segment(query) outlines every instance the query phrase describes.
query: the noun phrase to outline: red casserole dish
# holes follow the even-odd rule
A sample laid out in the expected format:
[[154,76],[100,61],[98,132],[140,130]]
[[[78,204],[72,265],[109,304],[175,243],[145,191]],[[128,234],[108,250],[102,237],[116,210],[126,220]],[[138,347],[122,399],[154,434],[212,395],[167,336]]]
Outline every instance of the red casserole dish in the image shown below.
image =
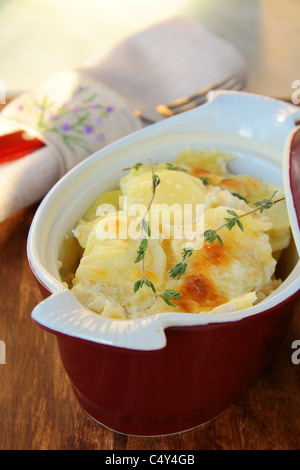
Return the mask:
[[[145,319],[131,320],[117,320],[105,318],[83,307],[60,280],[58,259],[60,259],[64,238],[100,193],[116,187],[122,175],[122,169],[151,156],[154,163],[176,155],[189,144],[201,149],[213,145],[238,154],[235,171],[253,175],[283,185],[282,165],[284,148],[290,154],[290,136],[299,117],[297,107],[275,100],[245,93],[220,91],[211,93],[207,103],[194,110],[166,120],[130,135],[112,144],[93,155],[73,169],[59,181],[43,200],[33,220],[28,239],[28,260],[46,299],[32,311],[32,319],[42,328],[56,336],[62,361],[76,396],[83,408],[94,420],[115,431],[131,435],[150,436],[182,432],[203,424],[217,417],[240,399],[249,389],[273,356],[284,336],[297,302],[300,285],[300,265],[296,248],[292,243],[286,255],[286,270],[283,283],[272,295],[253,307],[234,312],[209,315],[162,313]],[[292,215],[296,211],[292,191],[287,197]]]

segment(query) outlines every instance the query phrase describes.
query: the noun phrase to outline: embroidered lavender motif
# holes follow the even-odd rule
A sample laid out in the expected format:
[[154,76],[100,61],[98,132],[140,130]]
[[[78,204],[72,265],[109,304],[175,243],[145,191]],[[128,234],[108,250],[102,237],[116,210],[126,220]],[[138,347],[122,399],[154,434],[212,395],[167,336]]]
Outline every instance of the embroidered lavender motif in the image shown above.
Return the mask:
[[36,102],[30,107],[18,106],[18,111],[24,111],[32,114],[36,114],[36,125],[37,129],[44,133],[50,132],[55,133],[61,137],[65,145],[73,151],[77,146],[89,153],[93,151],[88,147],[88,142],[93,138],[100,143],[104,139],[104,135],[101,131],[103,120],[107,119],[115,109],[113,106],[97,102],[97,93],[91,93],[87,87],[79,86],[73,93],[69,101],[58,107],[54,101],[51,101],[47,95],[43,98],[41,102]]

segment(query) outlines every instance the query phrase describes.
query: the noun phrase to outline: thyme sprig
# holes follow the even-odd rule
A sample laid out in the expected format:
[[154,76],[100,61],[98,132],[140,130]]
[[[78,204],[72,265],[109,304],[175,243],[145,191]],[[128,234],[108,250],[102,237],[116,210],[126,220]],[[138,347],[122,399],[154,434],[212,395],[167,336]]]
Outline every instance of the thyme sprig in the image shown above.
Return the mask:
[[[147,220],[147,216],[155,197],[156,189],[160,182],[159,176],[155,174],[151,160],[149,159],[150,166],[152,173],[152,196],[145,214],[140,223],[141,232],[143,236],[138,249],[135,263],[142,261],[142,277],[134,283],[133,289],[135,293],[145,285],[155,296],[163,299],[169,305],[176,307],[170,300],[177,299],[183,294],[181,294],[172,289],[166,289],[162,293],[158,293],[153,283],[145,276],[145,256],[148,246],[148,237],[152,235]],[[227,209],[227,213],[232,217],[224,217],[225,223],[220,226],[216,229],[206,229],[201,236],[205,241],[212,244],[216,241],[223,247],[223,241],[218,233],[221,229],[226,228],[230,231],[236,226],[243,232],[244,228],[241,219],[249,215],[269,209],[286,198],[284,197],[274,200],[275,195],[278,191],[275,191],[270,198],[265,198],[258,201],[253,204],[253,209],[240,215],[231,209]],[[184,248],[182,254],[182,260],[173,267],[169,272],[170,278],[178,280],[185,272],[188,265],[187,261],[192,255],[195,248]],[[177,166],[167,162],[166,166],[168,170],[179,171],[189,173],[187,169]],[[192,175],[201,180],[204,186],[214,184],[209,177]],[[248,203],[250,202],[238,193],[232,193],[232,195]],[[138,163],[127,170],[134,168],[137,172],[141,166],[145,166],[141,163]]]
[[191,248],[184,248],[183,251],[183,257],[181,262],[177,263],[173,269],[169,272],[171,277],[174,278],[180,279],[180,278],[185,272],[187,267],[187,263],[186,260],[192,255],[193,249]]
[[[190,174],[194,177],[201,180],[204,186],[211,185],[215,185],[212,181],[208,176],[199,176],[189,173],[188,169],[183,168],[179,166],[177,166],[169,162],[166,163],[166,167],[168,170],[175,171],[184,172]],[[137,163],[131,167],[127,168],[124,168],[123,171],[134,169],[138,172],[139,168],[145,166],[141,163]]]
[[175,307],[171,300],[180,298],[181,294],[172,289],[165,289],[162,293],[158,293],[153,283],[146,277],[145,273],[146,269],[145,264],[145,258],[146,252],[148,248],[148,239],[151,235],[151,231],[147,219],[147,217],[156,194],[156,190],[161,181],[158,175],[155,174],[151,160],[149,158],[149,161],[152,173],[152,181],[151,190],[152,194],[151,198],[144,215],[141,220],[139,225],[141,230],[142,239],[139,245],[137,252],[137,256],[134,262],[137,263],[142,261],[142,277],[135,282],[133,288],[135,293],[144,286],[146,286],[152,294],[163,299],[165,303],[171,306]]
[[[278,191],[275,191],[270,198],[265,198],[261,200],[254,203],[254,209],[239,215],[234,211],[228,209],[227,212],[232,217],[224,217],[225,223],[220,226],[216,229],[209,229],[203,232],[202,236],[206,242],[213,244],[217,240],[222,247],[223,243],[222,239],[218,233],[222,228],[227,228],[230,232],[235,225],[242,231],[244,231],[244,228],[241,219],[254,213],[258,212],[262,213],[264,210],[268,210],[276,204],[284,200],[286,197],[282,197],[276,200],[274,200],[275,195]],[[173,267],[169,272],[170,277],[174,279],[179,279],[185,273],[187,266],[186,260],[191,256],[195,248],[184,248],[182,255],[182,260]]]
[[[147,250],[148,246],[148,239],[151,235],[151,231],[149,225],[147,221],[147,217],[150,209],[155,197],[156,189],[160,183],[160,179],[158,175],[155,174],[151,161],[149,160],[152,172],[152,184],[151,188],[152,194],[150,201],[147,207],[144,215],[141,220],[139,225],[141,230],[142,239],[140,243],[139,247],[137,251],[137,257],[135,260],[135,264],[142,260],[143,262],[143,274],[142,279],[146,280],[145,275],[145,254]],[[142,287],[143,283],[141,286]]]
[[241,200],[242,200],[248,204],[249,202],[246,198],[239,193],[237,192],[232,192],[231,194]]
[[186,169],[179,166],[176,166],[171,163],[167,162],[166,165],[169,170],[185,172],[190,174],[196,178],[200,179],[202,182],[204,186],[209,185],[214,185],[214,184],[210,178],[206,176],[199,176],[189,173],[190,172]]
[[279,201],[274,201],[274,197],[277,192],[276,190],[269,199],[266,198],[261,200],[254,203],[254,206],[258,208],[261,214],[263,211],[263,210],[271,208],[275,203],[280,201],[281,200],[285,199],[284,197],[278,200]]
[[[198,177],[202,182],[204,186],[210,185],[214,185],[214,184],[210,178],[206,176],[201,176],[199,177]],[[194,176],[196,175],[191,175]]]
[[177,171],[186,172],[187,174],[188,170],[187,169],[177,166],[176,166],[171,163],[167,162],[166,165],[168,169],[168,170]]

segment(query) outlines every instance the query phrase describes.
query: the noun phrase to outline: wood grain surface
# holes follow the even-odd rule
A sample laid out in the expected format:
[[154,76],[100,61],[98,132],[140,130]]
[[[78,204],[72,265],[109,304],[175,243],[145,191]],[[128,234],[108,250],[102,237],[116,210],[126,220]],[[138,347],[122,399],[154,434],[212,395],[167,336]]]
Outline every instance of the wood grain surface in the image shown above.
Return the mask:
[[45,332],[31,321],[31,311],[43,298],[27,261],[26,244],[29,227],[38,204],[18,213],[0,224],[0,339],[6,346],[6,364],[0,364],[0,450],[190,450],[300,450],[300,366],[291,361],[293,341],[300,340],[300,312],[296,312],[284,341],[272,361],[246,396],[217,419],[197,429],[176,435],[156,438],[143,438],[129,437],[115,433],[99,425],[86,415],[75,399],[67,376],[61,363],[55,337]]

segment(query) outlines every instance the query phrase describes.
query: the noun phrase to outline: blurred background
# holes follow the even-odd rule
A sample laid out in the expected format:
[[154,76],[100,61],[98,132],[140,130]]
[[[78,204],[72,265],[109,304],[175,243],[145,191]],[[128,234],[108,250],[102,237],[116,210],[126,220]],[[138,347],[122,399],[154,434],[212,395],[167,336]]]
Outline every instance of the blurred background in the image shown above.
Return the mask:
[[53,72],[62,69],[78,67],[95,55],[107,51],[124,38],[151,25],[175,16],[179,16],[196,21],[214,33],[230,42],[237,48],[248,64],[248,91],[286,99],[290,98],[292,92],[291,85],[294,80],[300,79],[300,0],[56,0],[0,0],[0,80],[5,82],[7,97],[32,87]]

